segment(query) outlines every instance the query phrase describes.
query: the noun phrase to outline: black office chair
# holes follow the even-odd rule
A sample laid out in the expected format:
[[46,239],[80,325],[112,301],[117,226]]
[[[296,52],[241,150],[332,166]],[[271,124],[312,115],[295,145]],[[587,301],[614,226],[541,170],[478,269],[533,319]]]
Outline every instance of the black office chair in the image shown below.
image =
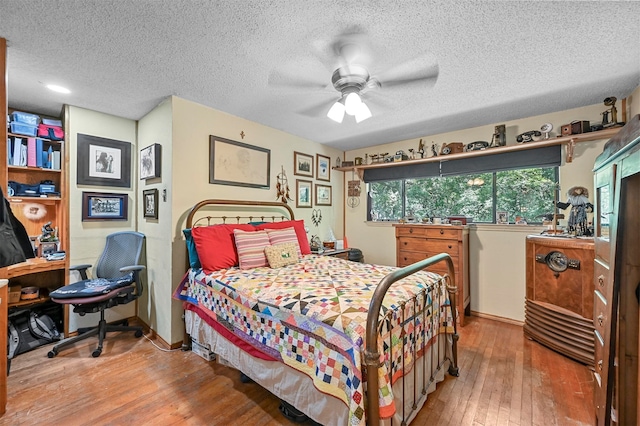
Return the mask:
[[73,266],[69,269],[79,271],[83,280],[60,288],[50,293],[51,300],[57,303],[70,305],[74,306],[73,312],[83,316],[88,313],[100,312],[100,320],[97,327],[78,330],[78,335],[64,340],[55,345],[48,355],[49,359],[55,357],[60,350],[77,342],[97,334],[99,341],[98,347],[92,353],[92,357],[99,357],[103,348],[103,341],[109,331],[135,331],[135,337],[141,337],[143,333],[142,327],[136,326],[128,326],[128,321],[124,320],[116,324],[106,324],[104,309],[132,302],[142,294],[143,288],[139,273],[146,267],[140,262],[145,238],[143,234],[131,231],[125,231],[107,235],[105,248],[93,270],[94,279],[88,279],[86,270],[92,266],[88,264]]

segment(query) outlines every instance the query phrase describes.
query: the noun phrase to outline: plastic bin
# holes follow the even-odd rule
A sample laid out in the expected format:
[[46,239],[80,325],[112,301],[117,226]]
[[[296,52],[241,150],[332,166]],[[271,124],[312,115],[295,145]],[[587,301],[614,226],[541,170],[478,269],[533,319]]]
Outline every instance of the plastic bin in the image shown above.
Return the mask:
[[26,124],[30,126],[37,126],[40,121],[40,117],[37,115],[18,111],[14,111],[11,115],[12,119],[11,121],[19,123]]
[[34,125],[34,126],[18,122],[10,122],[10,132],[16,134],[24,135],[29,136],[37,136],[38,125]]
[[42,124],[44,124],[50,126],[62,127],[62,123],[61,120],[52,119],[42,118]]

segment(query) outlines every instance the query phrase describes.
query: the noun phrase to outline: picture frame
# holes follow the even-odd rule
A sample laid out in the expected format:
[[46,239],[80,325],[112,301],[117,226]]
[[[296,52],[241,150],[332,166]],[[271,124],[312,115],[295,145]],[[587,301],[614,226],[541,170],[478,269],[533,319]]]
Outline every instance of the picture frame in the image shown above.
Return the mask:
[[211,135],[210,139],[209,176],[209,183],[214,184],[270,189],[270,149],[264,148]]
[[328,185],[315,184],[315,206],[332,206],[332,187]]
[[318,180],[325,181],[329,182],[330,180],[331,169],[330,162],[331,162],[330,157],[319,154],[316,154],[316,179]]
[[312,182],[307,180],[302,180],[298,179],[296,182],[296,208],[312,208]]
[[82,134],[77,134],[77,185],[88,185],[130,188],[131,184],[131,144],[132,143]]
[[158,189],[148,189],[143,191],[143,216],[146,218],[158,219]]
[[140,162],[139,166],[140,180],[144,180],[148,179],[161,177],[161,144],[152,144],[140,150]]
[[508,212],[504,211],[497,211],[496,214],[496,223],[499,224],[508,224],[509,222],[508,216]]
[[313,156],[306,154],[300,152],[294,151],[294,175],[305,176],[313,178],[314,176],[314,161]]
[[128,214],[128,194],[108,193],[82,192],[82,221],[126,221]]

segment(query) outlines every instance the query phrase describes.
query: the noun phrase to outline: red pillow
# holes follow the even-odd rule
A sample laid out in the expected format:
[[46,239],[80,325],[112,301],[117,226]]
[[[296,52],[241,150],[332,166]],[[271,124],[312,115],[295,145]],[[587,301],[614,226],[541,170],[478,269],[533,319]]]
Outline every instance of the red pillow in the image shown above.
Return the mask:
[[197,252],[203,268],[206,272],[211,272],[232,267],[238,265],[239,261],[233,233],[234,229],[238,229],[246,231],[251,231],[256,230],[254,226],[247,224],[222,224],[203,227],[196,227],[192,228],[192,234],[196,247]]
[[294,221],[271,222],[258,225],[256,229],[260,230],[271,229],[282,229],[286,228],[293,227],[296,233],[301,252],[302,255],[311,254],[310,246],[305,229],[304,222],[303,220],[292,220]]

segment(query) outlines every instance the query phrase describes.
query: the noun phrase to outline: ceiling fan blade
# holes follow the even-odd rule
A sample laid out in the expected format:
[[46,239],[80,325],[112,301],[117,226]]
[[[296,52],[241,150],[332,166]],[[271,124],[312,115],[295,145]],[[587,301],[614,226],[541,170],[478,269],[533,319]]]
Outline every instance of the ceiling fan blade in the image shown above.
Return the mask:
[[314,104],[310,106],[300,110],[296,111],[297,113],[301,115],[315,118],[325,116],[328,112],[335,100],[324,100]]
[[330,82],[331,77],[323,67],[316,61],[310,58],[298,58],[300,59],[290,61],[272,70],[269,75],[268,80],[268,85],[273,87],[315,89],[325,89]]
[[338,68],[354,64],[364,66],[369,66],[372,61],[372,48],[367,34],[360,26],[351,26],[338,35],[327,40],[317,40],[311,44],[311,48],[312,53],[318,60],[324,64],[326,68],[332,71]]
[[434,56],[429,54],[424,54],[395,66],[371,78],[374,85],[376,82],[382,87],[392,87],[405,84],[418,83],[424,84],[430,87],[436,83],[439,72],[439,68]]

